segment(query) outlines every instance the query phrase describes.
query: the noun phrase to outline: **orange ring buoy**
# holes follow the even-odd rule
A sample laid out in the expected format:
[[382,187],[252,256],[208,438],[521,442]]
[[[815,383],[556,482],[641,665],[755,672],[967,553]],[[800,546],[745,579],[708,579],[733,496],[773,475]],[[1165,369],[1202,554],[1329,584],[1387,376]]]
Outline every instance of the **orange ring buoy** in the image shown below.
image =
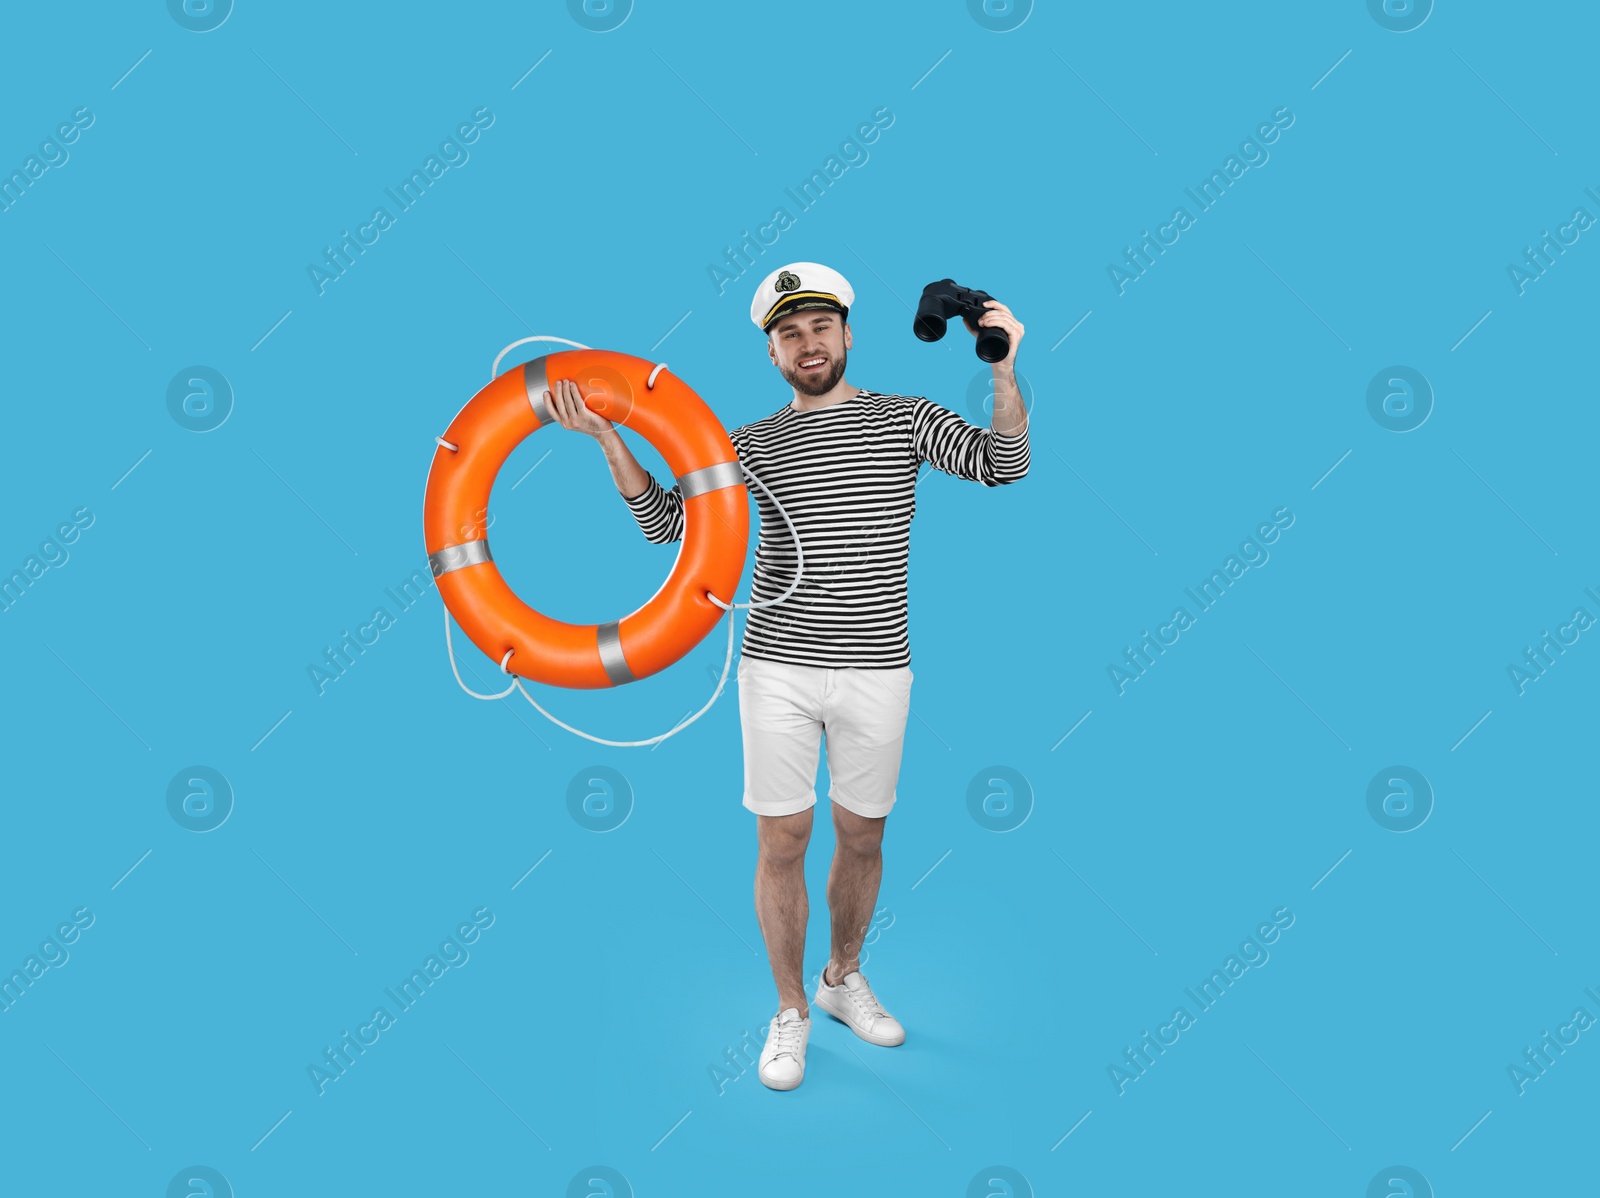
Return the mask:
[[[745,566],[749,529],[747,492],[736,450],[715,414],[686,383],[643,359],[602,349],[552,353],[501,373],[463,407],[439,441],[428,478],[424,507],[425,544],[441,598],[464,632],[481,651],[515,675],[551,685],[584,690],[614,686],[651,676],[678,661],[703,639],[725,613],[706,592],[731,603]],[[685,494],[685,527],[681,548],[668,580],[641,609],[604,624],[574,625],[548,618],[521,601],[502,578],[489,553],[485,521],[492,487],[503,464],[524,438],[555,420],[543,397],[550,378],[576,381],[588,408],[643,435],[661,454]]]

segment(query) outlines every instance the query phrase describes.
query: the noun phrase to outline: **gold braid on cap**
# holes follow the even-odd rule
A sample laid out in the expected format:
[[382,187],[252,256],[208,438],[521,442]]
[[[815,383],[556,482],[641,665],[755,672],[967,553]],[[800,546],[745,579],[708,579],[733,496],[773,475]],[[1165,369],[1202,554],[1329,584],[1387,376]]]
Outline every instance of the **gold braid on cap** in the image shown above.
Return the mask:
[[762,327],[764,331],[773,320],[779,309],[798,300],[822,300],[836,306],[842,311],[846,310],[846,306],[835,294],[816,291],[795,291],[786,294],[769,308],[762,321]]

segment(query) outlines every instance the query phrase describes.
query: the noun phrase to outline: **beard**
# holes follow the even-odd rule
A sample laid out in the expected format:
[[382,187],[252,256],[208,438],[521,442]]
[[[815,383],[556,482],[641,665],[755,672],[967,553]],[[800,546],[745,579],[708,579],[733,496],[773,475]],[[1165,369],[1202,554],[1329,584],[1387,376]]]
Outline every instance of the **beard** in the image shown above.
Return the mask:
[[836,359],[830,355],[828,366],[819,374],[806,375],[797,369],[793,371],[780,366],[782,377],[799,392],[814,397],[825,394],[834,388],[842,378],[846,368],[847,351],[842,351]]

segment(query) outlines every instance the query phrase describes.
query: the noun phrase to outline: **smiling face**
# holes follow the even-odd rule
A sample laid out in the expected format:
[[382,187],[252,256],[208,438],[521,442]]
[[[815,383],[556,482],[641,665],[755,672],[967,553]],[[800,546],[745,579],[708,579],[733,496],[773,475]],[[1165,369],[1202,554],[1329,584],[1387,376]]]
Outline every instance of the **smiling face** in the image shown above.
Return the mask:
[[849,327],[837,311],[829,309],[812,309],[792,313],[781,318],[769,331],[769,356],[784,377],[799,393],[810,396],[824,395],[833,389],[844,375],[848,350],[852,340]]

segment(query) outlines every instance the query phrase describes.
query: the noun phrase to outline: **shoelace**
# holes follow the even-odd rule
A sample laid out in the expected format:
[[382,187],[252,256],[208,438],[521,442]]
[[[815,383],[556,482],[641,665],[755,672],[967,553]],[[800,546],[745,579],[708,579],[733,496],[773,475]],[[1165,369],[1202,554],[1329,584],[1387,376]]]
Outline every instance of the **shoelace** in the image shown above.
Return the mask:
[[883,1009],[868,986],[864,985],[860,990],[852,990],[846,989],[846,992],[862,1015],[870,1017],[883,1016],[888,1018],[888,1013]]
[[774,1022],[769,1033],[769,1042],[776,1044],[774,1057],[787,1054],[796,1057],[803,1025],[801,1020],[785,1021],[779,1020]]

